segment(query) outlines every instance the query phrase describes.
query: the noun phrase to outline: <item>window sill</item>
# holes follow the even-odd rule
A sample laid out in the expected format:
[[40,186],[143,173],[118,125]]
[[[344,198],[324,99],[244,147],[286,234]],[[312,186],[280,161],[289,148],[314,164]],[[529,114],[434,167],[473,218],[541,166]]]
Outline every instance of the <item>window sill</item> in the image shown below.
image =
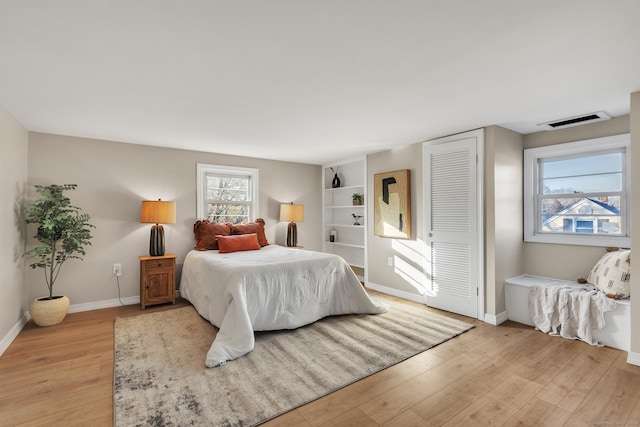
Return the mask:
[[626,237],[583,235],[574,235],[570,236],[566,235],[536,234],[532,234],[530,235],[525,235],[524,242],[530,242],[556,244],[575,245],[605,247],[616,247],[629,248],[631,244],[630,237]]

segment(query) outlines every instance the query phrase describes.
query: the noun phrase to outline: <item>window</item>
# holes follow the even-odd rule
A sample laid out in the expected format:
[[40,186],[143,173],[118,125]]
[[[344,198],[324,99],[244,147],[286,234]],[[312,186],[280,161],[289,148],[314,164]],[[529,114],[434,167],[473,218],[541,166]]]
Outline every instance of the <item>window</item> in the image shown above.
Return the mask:
[[251,222],[258,217],[258,169],[201,164],[197,164],[197,213],[198,219],[208,219],[213,222],[232,223]]
[[629,134],[621,135],[524,150],[525,241],[597,246],[630,247],[628,198],[629,180]]

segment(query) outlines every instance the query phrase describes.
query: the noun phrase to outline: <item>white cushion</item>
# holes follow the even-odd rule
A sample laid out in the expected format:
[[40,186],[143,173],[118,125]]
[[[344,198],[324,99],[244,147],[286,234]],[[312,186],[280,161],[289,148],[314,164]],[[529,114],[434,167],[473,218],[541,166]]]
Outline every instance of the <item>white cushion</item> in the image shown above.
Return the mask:
[[630,262],[631,250],[620,250],[607,253],[598,261],[589,274],[587,278],[587,282],[609,295],[613,295],[619,298],[630,298]]

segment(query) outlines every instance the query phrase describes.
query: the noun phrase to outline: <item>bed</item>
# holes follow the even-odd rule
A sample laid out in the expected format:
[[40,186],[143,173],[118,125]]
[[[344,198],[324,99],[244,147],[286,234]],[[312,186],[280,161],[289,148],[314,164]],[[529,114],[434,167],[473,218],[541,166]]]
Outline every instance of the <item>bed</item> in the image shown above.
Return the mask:
[[387,306],[371,299],[345,260],[336,255],[272,245],[268,245],[256,250],[245,250],[223,253],[219,250],[193,250],[188,253],[184,262],[180,287],[181,295],[192,303],[200,315],[220,329],[207,354],[205,363],[207,367],[220,366],[251,351],[255,344],[254,331],[293,329],[312,323],[326,316],[359,313],[379,314],[386,311]]

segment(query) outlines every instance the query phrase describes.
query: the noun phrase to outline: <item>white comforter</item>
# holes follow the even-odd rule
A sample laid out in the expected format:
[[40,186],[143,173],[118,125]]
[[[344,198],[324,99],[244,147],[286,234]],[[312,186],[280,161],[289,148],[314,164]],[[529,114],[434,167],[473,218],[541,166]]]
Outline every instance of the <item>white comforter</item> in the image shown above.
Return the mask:
[[270,245],[258,250],[221,254],[216,251],[192,251],[187,254],[183,267],[180,289],[181,296],[189,300],[201,315],[220,329],[206,356],[206,367],[219,366],[252,351],[255,342],[254,331],[292,329],[312,323],[326,316],[353,313],[363,313],[378,314],[386,311],[386,305],[372,301],[349,266],[341,257],[331,254],[286,248],[275,245]]

